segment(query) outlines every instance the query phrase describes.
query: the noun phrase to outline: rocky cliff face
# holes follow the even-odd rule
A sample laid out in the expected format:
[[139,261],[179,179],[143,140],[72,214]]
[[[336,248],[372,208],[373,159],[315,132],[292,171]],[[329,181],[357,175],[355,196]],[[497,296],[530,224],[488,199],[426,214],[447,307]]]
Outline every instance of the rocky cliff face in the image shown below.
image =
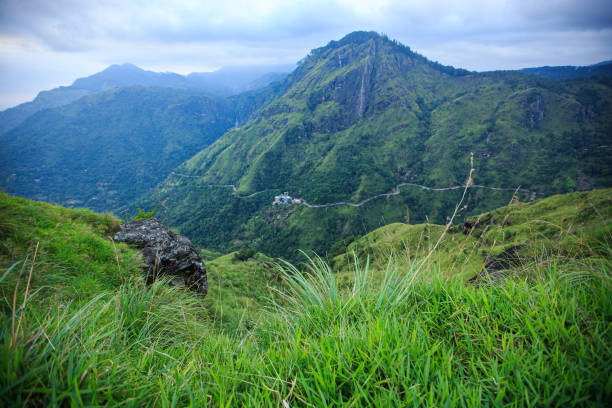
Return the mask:
[[196,249],[187,238],[176,234],[171,231],[159,221],[155,219],[146,219],[127,223],[121,226],[121,231],[114,235],[114,241],[127,243],[137,247],[141,250],[146,264],[145,273],[148,284],[152,283],[159,275],[169,275],[174,277],[172,282],[176,284],[184,284],[188,288],[206,296],[208,289],[206,268]]

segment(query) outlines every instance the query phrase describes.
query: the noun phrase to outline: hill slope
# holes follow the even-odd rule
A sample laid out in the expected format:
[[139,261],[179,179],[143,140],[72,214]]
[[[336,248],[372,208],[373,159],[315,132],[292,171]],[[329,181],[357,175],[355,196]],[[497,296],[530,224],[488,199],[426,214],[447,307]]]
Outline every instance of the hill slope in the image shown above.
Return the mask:
[[91,91],[83,89],[74,89],[70,87],[60,87],[51,90],[39,92],[34,100],[12,107],[0,112],[0,134],[3,134],[14,128],[23,122],[29,117],[42,110],[56,107],[66,105],[87,95],[91,94]]
[[11,131],[0,136],[0,187],[10,193],[46,201],[83,206],[100,210],[115,209],[132,201],[167,176],[172,169],[214,141],[235,123],[238,117],[236,104],[229,101],[222,101],[165,88],[130,87],[117,89],[85,97],[69,105],[39,112]]
[[[0,195],[0,403],[4,406],[287,406],[361,406],[450,407],[508,405],[531,406],[605,406],[612,396],[611,369],[612,269],[609,244],[579,260],[564,253],[550,253],[531,265],[530,273],[501,285],[475,288],[447,276],[433,265],[419,272],[423,279],[411,280],[415,270],[391,263],[386,274],[377,282],[362,269],[345,287],[321,264],[304,276],[298,269],[283,275],[283,303],[257,311],[255,321],[249,320],[270,275],[253,264],[232,263],[226,256],[209,263],[218,272],[204,301],[191,292],[167,285],[161,280],[147,287],[137,272],[140,257],[122,243],[116,246],[107,238],[118,226],[117,218]],[[610,223],[610,204],[602,208],[609,190],[571,197],[555,197],[529,207],[545,219],[556,219],[554,212],[566,213],[574,204],[593,203],[597,211],[579,208],[575,226]],[[227,321],[222,311],[229,305],[243,306],[243,313],[235,309]],[[213,318],[221,318],[219,330]]]
[[[384,224],[402,220],[408,211],[412,220],[443,222],[460,198],[461,190],[443,188],[463,185],[469,172],[470,154],[474,152],[475,184],[499,189],[472,188],[463,214],[475,214],[507,203],[518,185],[522,201],[537,196],[612,184],[610,145],[612,106],[612,84],[608,79],[561,83],[516,72],[473,73],[433,63],[402,45],[374,33],[356,32],[313,51],[281,85],[281,93],[244,126],[234,129],[181,166],[159,188],[154,200],[165,205],[167,217],[182,231],[206,247],[229,250],[247,244],[272,255],[292,256],[296,248],[324,251],[341,237],[365,233]],[[271,207],[273,196],[283,190],[312,204],[356,203],[374,196],[381,197],[361,206],[340,205],[315,208],[302,205]],[[395,196],[398,183],[420,184],[425,187],[438,187],[440,192],[407,185]],[[234,185],[243,199],[233,196],[229,184]]]
[[[514,203],[467,219],[463,224],[451,226],[427,262],[427,269],[439,269],[448,277],[467,279],[489,274],[495,275],[513,269],[515,274],[529,274],[529,270],[535,270],[534,265],[550,257],[573,259],[606,256],[606,250],[612,242],[612,188],[558,195],[529,203]],[[445,230],[445,225],[393,223],[377,229],[361,237],[337,243],[329,255],[335,271],[351,269],[354,255],[363,263],[369,258],[374,269],[383,269],[391,256],[400,267],[408,268],[415,260],[427,258]]]

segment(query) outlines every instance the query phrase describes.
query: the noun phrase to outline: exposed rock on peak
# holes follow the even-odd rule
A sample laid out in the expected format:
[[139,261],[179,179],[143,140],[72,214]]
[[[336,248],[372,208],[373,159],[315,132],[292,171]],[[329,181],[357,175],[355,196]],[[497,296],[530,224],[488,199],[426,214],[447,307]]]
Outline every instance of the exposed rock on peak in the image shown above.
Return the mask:
[[191,289],[206,296],[208,290],[206,268],[196,249],[187,238],[172,232],[162,223],[155,219],[146,219],[127,223],[121,226],[121,231],[114,235],[114,241],[123,242],[137,246],[141,251],[147,266],[145,271],[147,282],[151,284],[158,275],[169,275],[175,277]]

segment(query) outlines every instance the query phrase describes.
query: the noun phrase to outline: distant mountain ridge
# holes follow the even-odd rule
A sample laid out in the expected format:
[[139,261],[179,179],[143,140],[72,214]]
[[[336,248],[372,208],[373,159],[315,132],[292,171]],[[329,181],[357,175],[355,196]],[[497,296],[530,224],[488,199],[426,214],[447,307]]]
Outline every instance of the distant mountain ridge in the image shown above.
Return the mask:
[[120,87],[137,85],[142,86],[168,87],[169,88],[186,89],[190,88],[188,82],[184,76],[175,73],[165,72],[155,72],[142,69],[132,64],[125,64],[119,65],[115,64],[108,67],[102,71],[87,77],[76,79],[70,87],[80,89],[85,89],[94,92],[98,92]]
[[555,80],[564,80],[582,78],[603,77],[612,77],[612,59],[588,66],[548,66],[529,68],[525,68],[521,70],[523,72]]
[[117,88],[129,86],[163,87],[198,92],[208,96],[218,96],[225,97],[262,88],[273,82],[281,80],[291,69],[291,65],[278,65],[257,67],[225,68],[212,72],[192,73],[185,76],[179,74],[167,72],[155,72],[142,69],[132,64],[114,65],[108,67],[102,71],[87,77],[77,79],[69,86],[63,86],[47,91],[41,91],[34,100],[0,112],[0,135],[14,128],[30,116],[39,111],[60,106],[66,105],[84,96]]
[[[258,67],[231,67],[212,72],[195,72],[184,76],[170,72],[157,72],[144,70],[132,64],[113,64],[102,71],[87,77],[76,79],[71,86],[64,86],[40,92],[34,100],[0,111],[0,134],[14,128],[28,117],[41,110],[65,105],[78,99],[83,96],[119,87],[136,85],[166,87],[184,90],[200,91],[210,96],[228,96],[265,87],[271,83],[282,80],[295,67],[291,65],[274,65]],[[587,66],[546,66],[520,69],[523,72],[555,80],[612,76],[612,61],[605,61]]]
[[157,72],[144,70],[132,64],[125,64],[121,65],[112,65],[100,72],[87,77],[75,80],[71,86],[72,88],[83,89],[95,92],[126,86],[151,86],[200,91],[213,96],[228,96],[266,86],[271,82],[281,80],[293,67],[289,65],[281,65],[257,67],[246,67],[224,68],[211,72],[198,72],[182,75],[170,72]]

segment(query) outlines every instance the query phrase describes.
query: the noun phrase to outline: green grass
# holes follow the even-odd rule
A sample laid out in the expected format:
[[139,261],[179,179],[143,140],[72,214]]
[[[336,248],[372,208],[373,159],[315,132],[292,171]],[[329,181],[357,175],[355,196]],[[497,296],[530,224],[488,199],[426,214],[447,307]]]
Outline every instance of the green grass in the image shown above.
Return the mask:
[[[518,246],[520,261],[527,269],[535,262],[546,259],[583,258],[602,255],[601,251],[612,243],[612,188],[559,195],[530,203],[516,203],[467,219],[464,224],[452,226],[440,245],[428,260],[427,267],[444,271],[445,276],[469,278],[481,271],[484,266],[486,257],[498,255],[508,248]],[[363,261],[369,256],[376,269],[382,269],[391,256],[400,267],[408,267],[417,259],[425,258],[435,245],[445,228],[441,225],[393,223],[377,229],[345,246],[347,252],[330,257],[335,270],[347,272],[351,267],[353,253]]]
[[[433,263],[405,265],[393,259],[385,265],[355,261],[350,280],[338,275],[322,260],[315,257],[304,269],[284,265],[281,284],[268,286],[272,272],[253,262],[233,262],[233,254],[208,262],[210,292],[203,302],[197,295],[160,281],[146,287],[137,270],[139,259],[132,250],[103,238],[117,225],[114,218],[1,196],[0,200],[2,223],[0,280],[2,325],[0,331],[0,403],[4,406],[270,406],[403,406],[605,406],[612,397],[612,284],[610,244],[605,239],[597,250],[579,257],[553,252],[524,266],[532,270],[499,286],[466,287],[461,279],[451,279]],[[247,310],[249,326],[219,317],[212,305]],[[5,271],[30,253],[40,241],[29,287],[27,283],[32,260]],[[610,219],[596,214],[584,214],[583,226],[597,221],[603,226]],[[90,253],[83,237],[99,244]],[[87,281],[93,288],[77,295]],[[64,251],[55,248],[64,242]],[[78,263],[86,255],[89,261]]]
[[256,321],[261,315],[265,308],[271,306],[274,299],[279,301],[277,293],[282,284],[282,276],[274,266],[274,260],[259,253],[255,254],[251,261],[244,261],[236,260],[236,252],[220,256],[206,263],[209,291],[204,303],[210,312],[213,321],[218,328],[231,331],[242,331],[252,329]]
[[[0,266],[7,266],[19,263],[16,272],[23,267],[23,275],[29,271],[36,246],[35,270],[31,277],[31,286],[41,288],[40,296],[44,298],[50,295],[55,295],[74,300],[79,299],[88,299],[102,291],[119,287],[125,278],[134,275],[140,261],[140,255],[135,251],[130,250],[123,244],[114,244],[109,238],[119,230],[120,220],[110,214],[100,215],[88,210],[73,210],[40,202],[36,202],[12,197],[0,192]],[[12,273],[7,279],[7,283],[16,283],[18,273]],[[3,297],[8,298],[9,294],[3,286],[2,291]]]

